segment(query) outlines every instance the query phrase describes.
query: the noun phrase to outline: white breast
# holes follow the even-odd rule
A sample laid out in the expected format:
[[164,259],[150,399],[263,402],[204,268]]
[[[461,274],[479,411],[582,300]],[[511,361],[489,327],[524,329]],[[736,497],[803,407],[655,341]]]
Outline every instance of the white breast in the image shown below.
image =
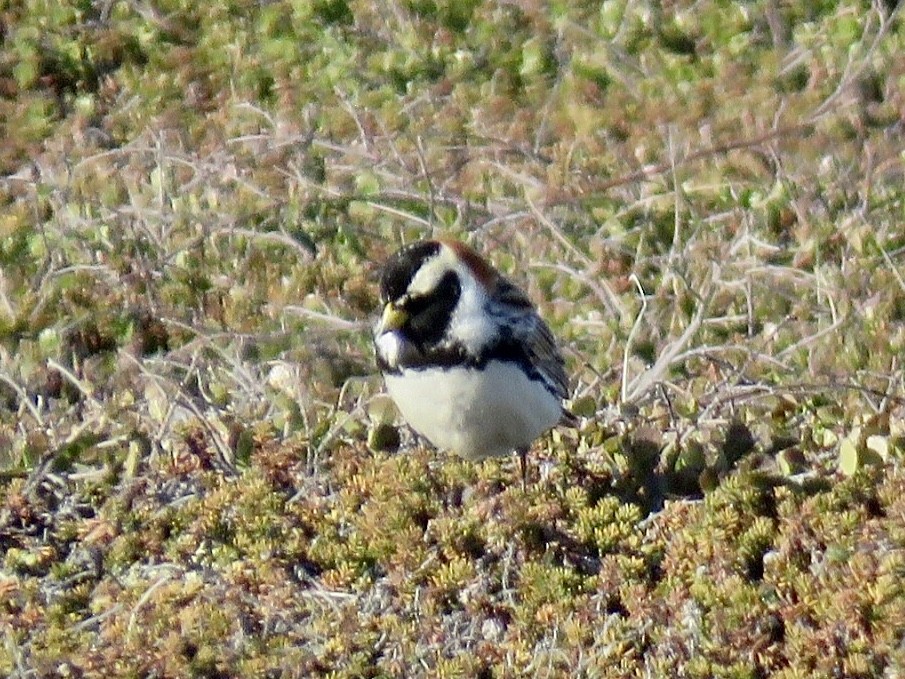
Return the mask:
[[562,409],[561,401],[540,382],[530,380],[518,366],[509,362],[490,361],[483,370],[458,367],[445,369],[406,370],[399,374],[387,374],[385,378],[388,391],[405,419],[420,434],[438,448],[450,450],[464,457],[472,459],[503,455],[530,444],[545,431],[555,425],[561,419]]

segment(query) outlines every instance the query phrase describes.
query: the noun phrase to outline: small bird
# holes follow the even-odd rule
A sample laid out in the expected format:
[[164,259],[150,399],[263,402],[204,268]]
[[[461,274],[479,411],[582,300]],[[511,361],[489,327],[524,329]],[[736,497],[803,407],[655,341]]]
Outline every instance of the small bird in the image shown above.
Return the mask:
[[524,485],[526,452],[534,440],[550,428],[573,417],[562,405],[569,392],[563,358],[552,334],[523,291],[496,270],[476,252],[461,242],[440,239],[418,241],[400,249],[385,262],[380,281],[380,301],[384,309],[375,329],[375,356],[391,397],[411,427],[438,448],[475,460],[518,451]]

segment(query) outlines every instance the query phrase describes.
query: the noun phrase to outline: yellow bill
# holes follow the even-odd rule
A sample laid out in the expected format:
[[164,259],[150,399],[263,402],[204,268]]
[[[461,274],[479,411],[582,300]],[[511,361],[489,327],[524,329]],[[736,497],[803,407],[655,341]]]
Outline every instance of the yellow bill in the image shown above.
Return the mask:
[[381,319],[381,326],[384,331],[398,330],[404,326],[408,319],[408,314],[404,311],[396,308],[392,302],[385,304]]

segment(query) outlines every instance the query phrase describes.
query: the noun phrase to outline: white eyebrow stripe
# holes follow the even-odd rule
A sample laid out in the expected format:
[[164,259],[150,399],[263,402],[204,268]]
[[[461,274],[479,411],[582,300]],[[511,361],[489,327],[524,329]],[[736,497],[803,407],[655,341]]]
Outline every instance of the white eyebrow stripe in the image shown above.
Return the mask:
[[413,294],[428,294],[436,288],[445,274],[449,271],[459,272],[459,262],[454,253],[445,245],[441,245],[437,254],[425,260],[412,279],[408,287],[408,293]]

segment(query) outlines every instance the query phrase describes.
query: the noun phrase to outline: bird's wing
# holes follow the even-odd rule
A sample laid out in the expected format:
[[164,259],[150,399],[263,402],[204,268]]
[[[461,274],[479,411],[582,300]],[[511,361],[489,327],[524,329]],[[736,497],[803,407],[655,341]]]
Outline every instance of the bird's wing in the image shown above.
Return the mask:
[[503,318],[503,322],[513,338],[522,344],[527,358],[533,367],[559,398],[564,399],[568,398],[568,377],[566,373],[564,360],[550,329],[537,313],[533,305],[521,289],[504,277],[499,277],[493,300],[497,307],[497,314]]

